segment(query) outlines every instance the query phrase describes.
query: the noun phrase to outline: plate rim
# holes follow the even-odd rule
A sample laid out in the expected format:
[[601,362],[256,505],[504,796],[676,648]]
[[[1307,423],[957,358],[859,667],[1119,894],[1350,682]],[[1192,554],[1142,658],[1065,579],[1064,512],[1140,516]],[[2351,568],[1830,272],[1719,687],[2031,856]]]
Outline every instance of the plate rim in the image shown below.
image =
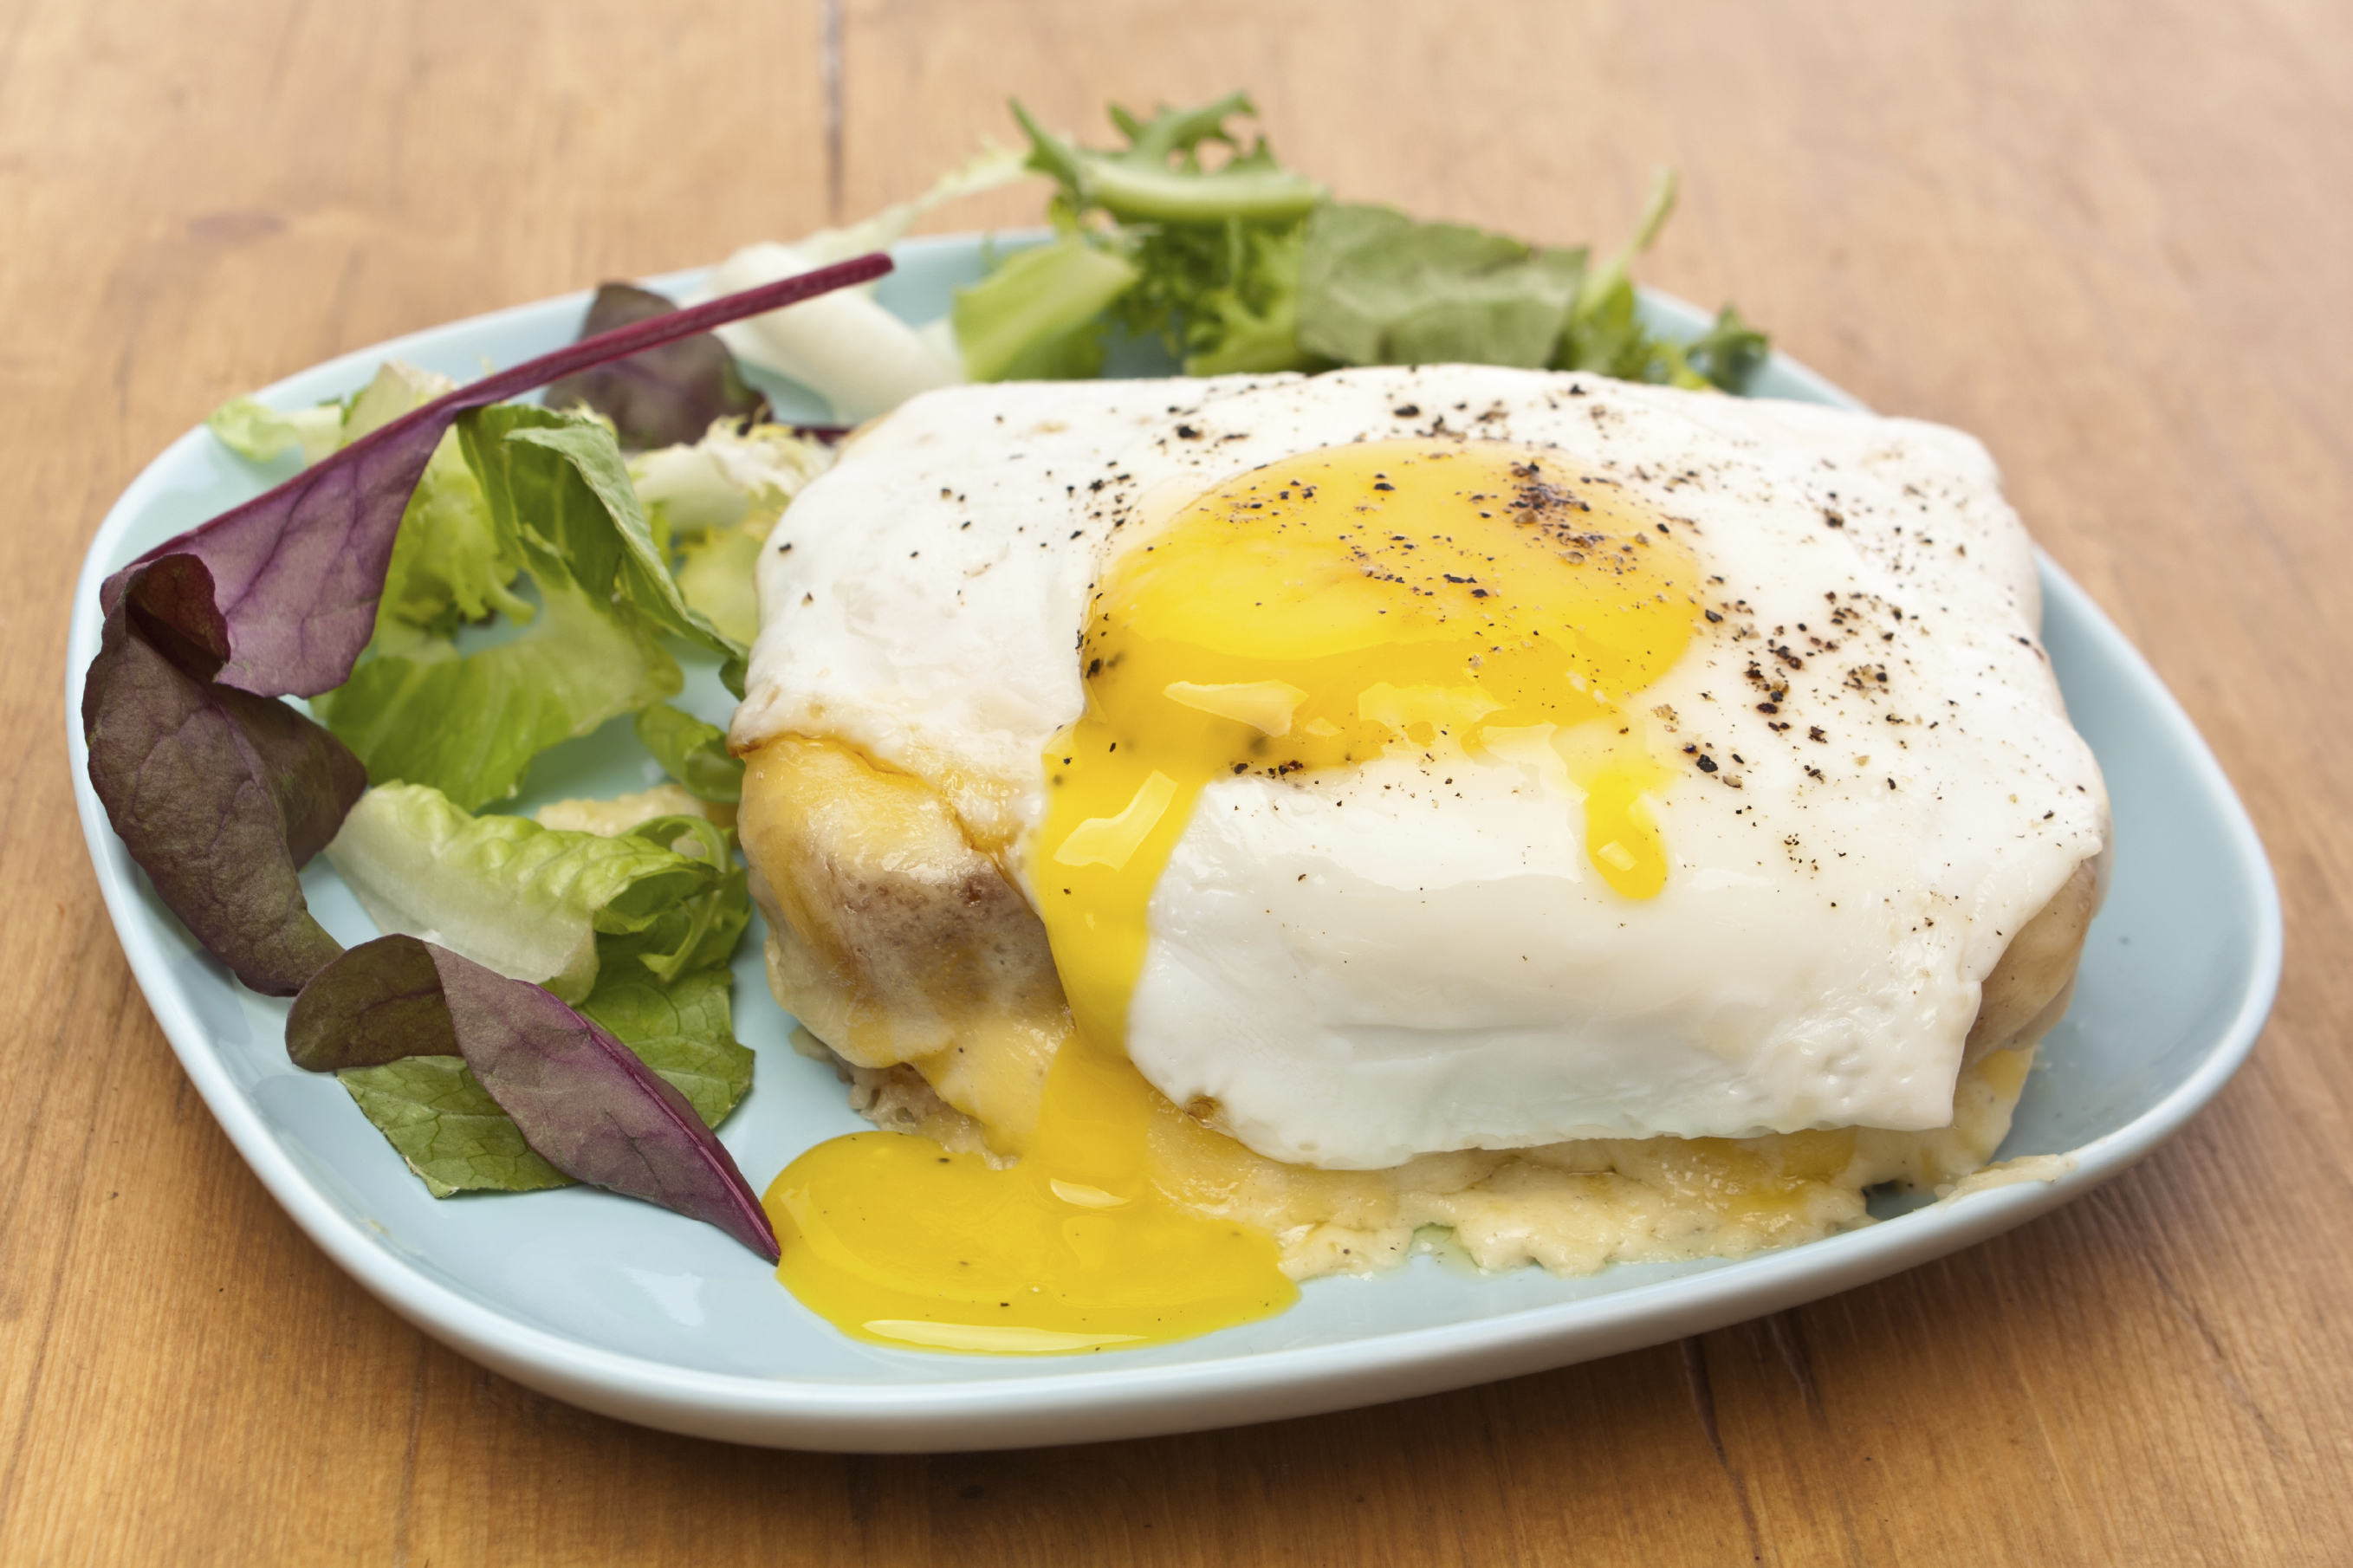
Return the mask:
[[[2212,1047],[2169,1093],[2126,1124],[2069,1152],[2074,1165],[2056,1177],[1978,1189],[1930,1205],[1940,1223],[1909,1226],[1910,1215],[1671,1279],[1461,1321],[1376,1333],[1339,1342],[1144,1366],[1057,1361],[1001,1378],[881,1384],[763,1377],[685,1367],[599,1346],[512,1318],[431,1278],[343,1213],[300,1169],[233,1078],[172,975],[159,921],[90,784],[79,712],[84,675],[97,641],[96,593],[128,533],[209,431],[200,424],[166,445],[131,481],[94,531],[77,576],[66,653],[65,718],[78,816],[110,920],[149,1008],[216,1121],[280,1206],[338,1267],[413,1326],[502,1374],[584,1407],[657,1428],[764,1446],[875,1452],[947,1451],[1140,1436],[1317,1414],[1456,1388],[1650,1345],[1851,1289],[1987,1239],[2113,1179],[2179,1132],[2242,1066],[2272,1012],[2284,961],[2284,922],[2275,878],[2252,819],[2211,749],[2147,660],[2088,595],[2037,547],[2044,590],[2106,644],[2222,824],[2233,866],[2251,877],[2257,907],[2250,981]],[[358,379],[384,360],[590,300],[585,289],[410,331],[293,372],[253,395],[268,404],[299,383],[337,372]],[[1861,410],[1853,396],[1777,350],[1778,363],[1829,401]],[[982,243],[979,232],[902,240],[894,254],[945,253]],[[656,288],[689,288],[709,269],[693,268],[645,279]],[[1683,301],[1646,289],[1646,300],[1669,313],[1704,315]],[[1026,231],[996,231],[999,244]]]

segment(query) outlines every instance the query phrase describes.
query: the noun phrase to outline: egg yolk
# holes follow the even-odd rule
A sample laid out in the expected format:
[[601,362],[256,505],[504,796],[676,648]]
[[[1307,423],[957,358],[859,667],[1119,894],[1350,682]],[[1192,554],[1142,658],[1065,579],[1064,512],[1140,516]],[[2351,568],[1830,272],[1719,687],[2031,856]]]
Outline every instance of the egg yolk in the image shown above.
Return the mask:
[[1027,866],[1076,1027],[1050,1068],[1036,1134],[1011,1170],[904,1133],[858,1133],[811,1149],[779,1175],[765,1197],[784,1250],[778,1276],[804,1301],[853,1335],[881,1342],[975,1352],[1069,1352],[1174,1340],[1273,1314],[1297,1297],[1270,1236],[1173,1203],[1144,1170],[1153,1117],[1173,1113],[1125,1058],[1127,1008],[1144,964],[1151,894],[1206,784],[1244,774],[1281,778],[1397,755],[1431,765],[1533,762],[1582,799],[1588,858],[1603,884],[1630,900],[1655,896],[1668,877],[1667,852],[1644,798],[1672,775],[1650,757],[1630,700],[1681,657],[1699,616],[1697,564],[1666,523],[1554,452],[1488,443],[1407,442],[1330,447],[1250,473],[1198,500],[1113,563],[1095,593],[1080,647],[1088,706],[1045,755],[1050,801]]

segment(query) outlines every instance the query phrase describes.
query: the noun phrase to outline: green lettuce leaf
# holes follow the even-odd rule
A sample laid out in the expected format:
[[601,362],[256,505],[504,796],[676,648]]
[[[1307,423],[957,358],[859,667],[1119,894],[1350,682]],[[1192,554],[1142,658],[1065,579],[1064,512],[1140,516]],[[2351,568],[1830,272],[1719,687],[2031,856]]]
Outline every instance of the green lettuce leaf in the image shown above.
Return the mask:
[[711,531],[679,542],[677,580],[685,601],[727,635],[748,645],[755,638],[759,626],[755,568],[763,540],[741,530]]
[[313,710],[366,763],[371,779],[430,784],[469,810],[513,795],[537,753],[681,689],[681,672],[659,639],[666,634],[698,643],[727,659],[723,674],[740,691],[745,646],[687,603],[607,428],[596,421],[510,405],[466,414],[458,426],[467,467],[480,485],[498,542],[531,573],[542,604],[533,626],[508,641],[464,653],[449,637],[383,621],[374,652],[343,685],[316,700]]
[[1103,312],[1137,280],[1138,270],[1123,258],[1073,232],[1047,246],[1013,254],[977,285],[957,290],[952,320],[967,375],[976,381],[1088,379],[1099,373],[1103,357]]
[[[496,612],[528,622],[535,608],[510,588],[523,566],[520,553],[501,536],[478,479],[467,463],[455,431],[441,437],[404,512],[395,542],[377,622],[380,637],[389,618],[448,637],[462,623],[480,622]],[[455,389],[451,379],[395,361],[386,363],[367,387],[355,396],[344,419],[341,438],[346,444]]]
[[731,804],[741,801],[744,763],[727,751],[725,731],[663,702],[640,710],[635,724],[637,737],[672,779],[700,799]]
[[1539,250],[1514,239],[1461,225],[1415,222],[1401,213],[1377,206],[1330,205],[1317,210],[1305,226],[1298,342],[1312,353],[1346,364],[1488,363],[1536,368],[1552,361],[1585,269],[1583,250]]
[[716,1128],[750,1089],[755,1055],[734,1037],[732,1029],[731,970],[716,964],[686,973],[666,985],[615,967],[578,1009],[611,1032],[660,1077],[682,1092],[707,1125]]
[[341,402],[330,402],[287,414],[273,410],[248,396],[239,396],[216,409],[205,422],[222,444],[251,461],[268,462],[290,450],[299,452],[306,467],[338,448],[343,442],[344,408]]
[[591,732],[608,720],[678,693],[684,682],[677,663],[649,629],[604,601],[572,587],[542,585],[542,611],[527,633],[478,652],[462,655],[449,638],[389,628],[348,682],[312,702],[333,733],[363,759],[372,780],[427,783],[470,809],[515,795],[533,758],[558,742]]
[[[666,981],[686,969],[725,959],[748,916],[748,900],[721,830],[699,819],[664,817],[614,837],[545,828],[526,818],[496,815],[473,816],[428,786],[396,784],[372,789],[353,806],[325,853],[380,931],[424,937],[512,978],[541,984],[568,1002],[589,995],[607,958],[636,957],[642,972]],[[683,856],[671,846],[688,838],[700,854]]]
[[344,1069],[336,1076],[359,1107],[437,1198],[472,1189],[517,1192],[567,1186],[575,1184],[529,1147],[516,1125],[480,1085],[460,1057],[422,1055],[377,1066]]
[[567,581],[597,596],[608,598],[654,630],[682,637],[740,665],[746,649],[685,603],[633,486],[611,431],[599,422],[512,405],[483,409],[459,421],[468,463],[481,480],[501,533],[518,541],[524,562],[543,588],[553,579]]
[[646,973],[665,984],[694,969],[728,961],[750,919],[747,871],[733,862],[731,835],[702,816],[672,816],[638,822],[625,836],[668,847],[698,866],[716,868],[709,884],[690,897],[641,916],[634,906],[619,912],[610,906],[599,915],[597,948],[600,978],[617,963],[628,973]]

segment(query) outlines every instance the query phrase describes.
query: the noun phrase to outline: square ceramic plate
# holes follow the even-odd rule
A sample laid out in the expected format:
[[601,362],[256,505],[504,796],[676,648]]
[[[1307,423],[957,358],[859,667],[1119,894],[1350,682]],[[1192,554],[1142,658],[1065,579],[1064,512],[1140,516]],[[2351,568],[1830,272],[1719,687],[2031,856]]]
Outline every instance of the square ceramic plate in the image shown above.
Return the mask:
[[[2089,938],[2073,1012],[2047,1041],[2002,1155],[2068,1154],[2064,1173],[1880,1211],[1882,1224],[1792,1249],[1732,1261],[1627,1267],[1569,1280],[1533,1268],[1486,1278],[1424,1256],[1386,1277],[1314,1280],[1287,1314],[1182,1343],[1085,1358],[1005,1359],[897,1352],[847,1340],[798,1305],[758,1259],[714,1229],[593,1189],[434,1201],[333,1080],[291,1068],[282,1049],[286,1003],[242,991],[163,908],[111,830],[89,784],[78,716],[81,679],[99,639],[98,583],[124,561],[275,482],[196,429],[172,444],[133,483],[99,529],[76,593],[66,709],[80,816],[104,896],[136,977],[186,1071],[247,1162],[317,1245],[397,1313],[462,1352],[528,1385],[599,1412],[688,1434],[765,1445],[877,1451],[998,1447],[1132,1436],[1298,1415],[1436,1392],[1656,1343],[1862,1284],[2008,1229],[2107,1180],[2178,1131],[2240,1066],[2268,1015],[2281,960],[2281,919],[2271,875],[2253,829],[2207,747],[2147,666],[2077,587],[2045,562],[2046,642],[2075,719],[2098,754],[2113,790],[2118,847],[2113,891]],[[737,963],[737,1030],[759,1054],[755,1087],[723,1134],[755,1189],[812,1142],[861,1127],[829,1069],[795,1055],[762,974],[756,932]],[[261,394],[278,407],[301,406],[359,388],[390,355],[463,378],[550,350],[575,335],[586,297],[575,295],[427,331],[311,369]],[[641,789],[657,775],[619,721],[540,760],[518,810],[566,795]],[[913,321],[943,314],[953,286],[980,275],[984,241],[953,238],[905,244],[881,298]],[[347,943],[376,934],[322,858],[304,877],[313,910]],[[1778,359],[1762,374],[1761,394],[1855,405],[1800,366]],[[723,724],[729,701],[708,664],[691,668],[686,701]],[[1653,326],[1687,336],[1704,320],[1689,307],[1654,297],[1644,302]],[[776,387],[780,407],[820,418],[805,394]],[[656,284],[676,293],[698,280],[685,274]]]

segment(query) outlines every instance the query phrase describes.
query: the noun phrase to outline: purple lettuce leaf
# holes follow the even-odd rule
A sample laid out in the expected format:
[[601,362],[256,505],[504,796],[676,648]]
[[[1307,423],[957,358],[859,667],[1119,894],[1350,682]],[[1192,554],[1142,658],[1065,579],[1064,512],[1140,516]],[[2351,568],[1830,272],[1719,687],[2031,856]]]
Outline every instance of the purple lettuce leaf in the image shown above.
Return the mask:
[[290,1059],[309,1071],[323,1072],[379,1066],[417,1056],[458,1056],[459,1045],[433,955],[438,950],[415,937],[392,934],[344,952],[314,973],[297,996],[287,1019],[286,1037]]
[[[706,331],[712,327],[878,278],[892,268],[878,253],[616,329],[491,375],[420,406],[363,437],[254,500],[155,548],[108,579],[100,592],[109,612],[129,595],[146,617],[191,644],[220,653],[219,682],[259,696],[317,695],[343,682],[371,637],[394,540],[406,505],[438,441],[459,414],[510,398],[585,369]],[[202,564],[209,577],[209,595],[184,592],[192,578],[140,570],[184,556]]]
[[[366,784],[361,762],[327,731],[288,705],[203,679],[153,646],[132,593],[110,612],[82,695],[90,776],[112,824],[167,907],[248,987],[267,994],[290,994],[342,949],[309,913],[298,871],[329,840]],[[194,562],[165,569],[166,579],[204,571]]]
[[609,1033],[540,986],[511,979],[417,938],[395,935],[355,947],[320,971],[296,1000],[286,1025],[289,1054],[300,1066],[322,1071],[375,1065],[410,1056],[460,1055],[486,1093],[513,1120],[530,1148],[568,1176],[712,1224],[772,1262],[779,1256],[773,1229],[739,1167],[683,1096]]
[[[640,450],[700,441],[716,419],[753,417],[765,407],[765,399],[744,382],[733,356],[716,335],[702,333],[576,373],[549,385],[545,401],[550,408],[564,409],[583,404],[611,420],[622,447]],[[598,289],[581,330],[584,338],[674,312],[678,308],[664,297],[627,283],[607,282]]]

